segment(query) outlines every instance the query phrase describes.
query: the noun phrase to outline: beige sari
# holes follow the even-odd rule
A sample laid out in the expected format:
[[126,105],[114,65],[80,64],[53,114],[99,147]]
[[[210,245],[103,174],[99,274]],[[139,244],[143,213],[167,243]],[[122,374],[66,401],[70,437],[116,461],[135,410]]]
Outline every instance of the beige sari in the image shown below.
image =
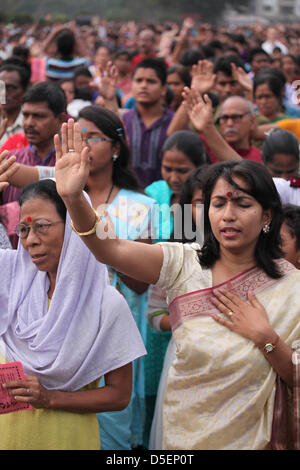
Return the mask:
[[[270,448],[276,385],[276,373],[261,351],[249,340],[228,329],[214,320],[211,315],[214,311],[219,313],[209,299],[212,294],[212,271],[201,268],[196,250],[197,246],[174,243],[163,243],[164,260],[159,280],[157,285],[166,291],[174,339],[176,346],[176,356],[170,368],[163,407],[163,449],[198,449],[221,450],[263,449]],[[300,283],[300,272],[284,260],[279,260],[284,276],[278,280],[271,279],[260,269],[253,267],[221,285],[233,291],[243,299],[247,300],[247,292],[251,288],[265,308],[272,326],[284,342],[293,347],[300,338],[300,306],[298,294]]]

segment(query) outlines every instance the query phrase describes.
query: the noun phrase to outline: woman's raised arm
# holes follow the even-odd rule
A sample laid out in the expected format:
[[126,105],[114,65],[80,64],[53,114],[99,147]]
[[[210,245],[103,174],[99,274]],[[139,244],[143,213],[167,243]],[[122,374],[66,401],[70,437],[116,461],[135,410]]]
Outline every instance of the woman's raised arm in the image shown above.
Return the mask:
[[81,235],[81,238],[97,259],[101,262],[130,277],[140,280],[149,284],[157,282],[163,261],[163,253],[161,245],[135,242],[117,238],[111,230],[107,233],[108,223],[98,217],[83,193],[89,173],[88,147],[84,147],[79,126],[72,119],[62,125],[61,136],[61,142],[57,134],[54,139],[56,154],[56,164],[55,169],[57,190],[64,201],[73,223],[73,227],[78,234],[93,231],[90,235]]

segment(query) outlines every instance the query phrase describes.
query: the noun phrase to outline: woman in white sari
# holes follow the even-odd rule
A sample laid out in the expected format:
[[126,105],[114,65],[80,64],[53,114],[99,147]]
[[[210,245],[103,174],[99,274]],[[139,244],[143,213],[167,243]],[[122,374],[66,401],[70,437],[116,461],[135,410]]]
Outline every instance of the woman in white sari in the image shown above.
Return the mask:
[[99,260],[128,275],[156,285],[166,291],[174,340],[176,344],[176,357],[170,369],[163,407],[163,449],[262,449],[287,447],[288,443],[282,441],[287,435],[278,423],[282,415],[282,387],[276,387],[276,378],[288,388],[298,390],[294,386],[298,355],[293,350],[300,338],[300,308],[297,296],[297,285],[300,281],[300,272],[282,258],[280,247],[281,203],[271,177],[261,164],[249,161],[228,162],[210,166],[203,186],[204,202],[205,236],[203,249],[198,250],[191,246],[178,243],[147,245],[114,238],[98,238],[96,233],[103,233],[104,221],[90,209],[82,193],[88,172],[87,150],[83,147],[79,128],[70,124],[62,127],[62,145],[57,135],[55,139],[57,160],[56,167],[57,188],[71,215],[74,229]]

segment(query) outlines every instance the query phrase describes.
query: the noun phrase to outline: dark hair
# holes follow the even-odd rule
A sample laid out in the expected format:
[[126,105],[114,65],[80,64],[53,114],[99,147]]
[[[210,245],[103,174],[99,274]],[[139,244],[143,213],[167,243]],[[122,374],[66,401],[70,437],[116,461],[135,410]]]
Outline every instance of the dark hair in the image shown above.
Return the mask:
[[130,151],[126,141],[126,137],[124,128],[122,122],[116,114],[111,111],[99,106],[92,105],[84,108],[78,113],[78,119],[82,118],[93,123],[107,136],[120,145],[120,153],[116,161],[114,162],[112,179],[114,184],[121,188],[136,191],[140,191],[140,185],[136,176],[130,167]]
[[285,154],[294,156],[298,163],[300,159],[299,152],[299,145],[298,138],[290,131],[283,129],[272,129],[271,131],[263,143],[262,150],[262,160],[266,163],[273,162],[275,154]]
[[268,60],[270,61],[270,57],[268,53],[263,49],[261,47],[257,47],[249,50],[248,55],[248,61],[251,65],[251,63],[256,55],[265,55]]
[[[210,205],[211,195],[218,179],[223,178],[235,188],[244,192],[255,198],[264,210],[270,209],[272,213],[272,220],[270,224],[270,229],[267,234],[261,233],[258,239],[255,250],[255,259],[258,267],[262,269],[271,277],[275,279],[281,277],[277,264],[274,260],[283,257],[283,253],[281,249],[280,227],[281,227],[283,216],[281,201],[271,176],[265,167],[260,163],[248,160],[241,160],[239,161],[233,161],[221,162],[210,166],[205,175],[205,180],[203,185],[204,203],[204,244],[199,256],[200,264],[204,267],[211,268],[215,262],[219,259],[220,253],[219,244],[212,231],[208,214]],[[244,180],[248,188],[240,187],[234,182],[233,177],[238,177]]]
[[296,238],[296,250],[300,249],[300,206],[298,206],[291,204],[285,204],[287,205],[283,205],[283,214],[284,218],[283,222],[287,225],[290,235],[294,238]]
[[52,112],[56,116],[66,111],[66,99],[65,94],[61,87],[57,83],[49,82],[40,82],[29,89],[25,94],[23,98],[23,103],[31,102],[47,102],[49,108]]
[[180,64],[176,64],[168,68],[167,72],[167,76],[171,75],[169,74],[174,74],[176,73],[180,78],[184,85],[190,87],[191,81],[191,77],[188,68]]
[[12,51],[12,55],[15,56],[17,56],[27,61],[29,59],[30,51],[28,47],[18,46],[14,46]]
[[205,148],[201,139],[197,134],[192,131],[184,130],[180,130],[182,131],[177,131],[170,135],[165,142],[162,148],[161,154],[167,151],[175,148],[185,154],[188,159],[197,167],[201,165],[209,163],[209,160]]
[[[203,189],[203,185],[204,177],[206,171],[209,165],[204,164],[200,167],[195,169],[189,176],[183,185],[181,193],[179,202],[180,212],[179,216],[181,216],[180,220],[181,226],[180,232],[182,236],[181,240],[175,239],[174,236],[174,231],[169,241],[175,241],[183,243],[193,243],[196,239],[196,234],[193,239],[186,239],[186,232],[184,224],[186,211],[185,207],[188,205],[188,208],[190,208],[193,197],[195,190],[199,189]],[[196,232],[196,226],[191,213],[192,233],[195,234]]]
[[195,64],[197,64],[199,60],[203,60],[205,57],[205,55],[202,49],[198,48],[192,48],[182,52],[182,53],[179,58],[179,63],[182,65],[186,67],[190,67]]
[[90,68],[83,66],[79,66],[81,67],[77,67],[74,72],[74,80],[79,76],[85,76],[91,78],[92,78],[92,74],[89,69]]
[[52,202],[56,208],[57,211],[62,220],[66,221],[66,207],[62,199],[58,193],[56,187],[56,182],[50,179],[42,179],[42,180],[32,183],[28,185],[23,188],[19,197],[19,203],[21,207],[26,201],[31,199],[40,198],[46,199]]
[[167,70],[167,68],[165,63],[163,59],[157,58],[148,58],[150,59],[145,59],[139,62],[134,69],[132,73],[133,78],[136,72],[139,68],[150,69],[154,70],[155,73],[161,82],[162,86],[166,84]]
[[116,59],[123,55],[126,55],[129,61],[130,59],[131,61],[132,56],[131,52],[126,49],[121,49],[117,51],[116,51],[114,55],[114,59]]
[[75,39],[74,35],[71,30],[65,29],[67,30],[64,30],[57,36],[56,41],[58,53],[60,54],[62,60],[64,60],[69,61],[73,59],[74,50],[75,46]]
[[253,93],[254,97],[258,86],[263,84],[267,84],[272,92],[278,99],[282,100],[284,92],[284,88],[285,82],[282,78],[277,72],[280,71],[270,70],[266,71],[262,71],[257,74],[254,79]]
[[[21,85],[24,91],[26,90],[29,84],[31,75],[31,70],[30,66],[27,68],[16,63],[12,62],[11,63],[4,61],[6,62],[3,62],[0,68],[0,74],[2,71],[13,72],[17,72],[19,76],[20,82]],[[21,59],[20,62],[22,62]]]
[[239,67],[243,68],[245,71],[245,67],[243,62],[237,55],[233,54],[231,55],[223,55],[217,58],[217,59],[214,65],[214,73],[221,72],[230,77],[232,76],[232,69],[231,65],[232,63]]

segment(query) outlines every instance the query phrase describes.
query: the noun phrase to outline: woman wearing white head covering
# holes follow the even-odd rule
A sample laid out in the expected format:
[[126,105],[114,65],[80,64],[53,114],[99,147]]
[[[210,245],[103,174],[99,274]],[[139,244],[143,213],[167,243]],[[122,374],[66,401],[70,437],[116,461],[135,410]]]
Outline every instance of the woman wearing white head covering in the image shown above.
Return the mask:
[[[136,326],[125,300],[114,288],[109,285],[106,267],[97,261],[70,227],[70,218],[52,180],[44,180],[26,187],[20,200],[21,208],[20,224],[17,229],[21,239],[17,250],[0,250],[0,260],[2,268],[0,292],[0,361],[4,363],[20,361],[27,379],[6,384],[17,402],[32,405],[32,409],[3,414],[0,420],[0,449],[99,449],[99,434],[96,412],[124,409],[130,400],[132,376],[131,361],[146,353]],[[97,389],[100,376],[105,376],[106,386]]]

